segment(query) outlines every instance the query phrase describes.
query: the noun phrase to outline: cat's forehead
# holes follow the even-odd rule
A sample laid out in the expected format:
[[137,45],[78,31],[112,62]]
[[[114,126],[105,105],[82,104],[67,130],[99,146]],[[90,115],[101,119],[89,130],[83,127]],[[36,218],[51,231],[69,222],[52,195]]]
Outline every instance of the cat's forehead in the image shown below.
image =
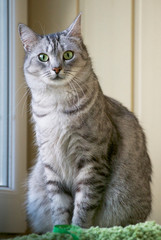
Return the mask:
[[60,52],[61,48],[60,44],[56,36],[55,37],[53,33],[52,36],[48,35],[46,35],[42,36],[40,40],[39,40],[35,46],[34,51],[36,53],[40,52],[44,52],[48,53],[55,52],[59,50]]
[[37,54],[43,52],[50,53],[56,55],[59,53],[66,52],[64,51],[70,50],[75,51],[79,51],[79,43],[77,39],[64,35],[66,34],[60,33],[53,33],[55,34],[44,35],[35,46],[34,50],[33,52]]
[[55,51],[59,49],[60,51],[60,36],[56,34],[49,34],[51,35],[46,35],[45,38],[46,42],[46,46],[47,50],[45,51],[50,52]]
[[67,50],[71,50],[77,48],[77,41],[72,38],[67,36],[63,33],[56,33],[48,35],[45,36],[46,44],[46,45],[48,52],[53,51],[60,50],[64,51]]

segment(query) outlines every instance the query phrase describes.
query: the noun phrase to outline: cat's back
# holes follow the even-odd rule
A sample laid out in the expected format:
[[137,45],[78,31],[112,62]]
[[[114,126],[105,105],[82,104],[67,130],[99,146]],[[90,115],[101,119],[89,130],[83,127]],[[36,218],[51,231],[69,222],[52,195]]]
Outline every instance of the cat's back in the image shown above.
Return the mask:
[[135,133],[138,132],[138,134],[144,135],[141,127],[138,120],[132,112],[131,112],[119,102],[116,100],[112,98],[105,96],[106,104],[106,110],[109,117],[112,123],[115,127],[119,134],[126,136],[126,134],[130,134],[132,136],[131,134],[135,132]]
[[131,167],[135,166],[133,170],[139,169],[137,168],[140,167],[140,170],[144,171],[146,167],[149,176],[151,173],[151,165],[149,157],[147,152],[146,141],[146,140],[143,129],[140,125],[138,120],[132,112],[131,112],[119,102],[109,97],[105,96],[106,102],[106,109],[108,116],[110,119],[116,131],[117,135],[117,143],[114,145],[117,145],[118,149],[118,154],[122,156],[123,161],[125,161],[125,165],[127,163],[135,163],[131,165]]
[[137,119],[132,112],[131,112],[124,106],[118,101],[110,97],[106,96],[104,96],[106,101],[106,105],[108,114],[110,115],[112,119],[119,120],[123,121],[130,120],[138,123],[138,120]]

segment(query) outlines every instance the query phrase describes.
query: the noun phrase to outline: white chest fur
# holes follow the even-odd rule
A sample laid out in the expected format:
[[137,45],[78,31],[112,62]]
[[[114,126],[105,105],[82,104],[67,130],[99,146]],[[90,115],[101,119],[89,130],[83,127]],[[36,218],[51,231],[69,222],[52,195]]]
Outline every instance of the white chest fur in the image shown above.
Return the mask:
[[39,155],[42,161],[53,166],[60,174],[62,179],[65,179],[66,182],[72,182],[75,175],[75,170],[74,166],[77,158],[75,151],[75,147],[78,141],[78,137],[75,137],[75,132],[71,129],[72,121],[71,116],[66,116],[60,111],[58,107],[41,107],[35,104],[33,106],[33,118],[35,122],[35,126],[36,138],[39,149]]

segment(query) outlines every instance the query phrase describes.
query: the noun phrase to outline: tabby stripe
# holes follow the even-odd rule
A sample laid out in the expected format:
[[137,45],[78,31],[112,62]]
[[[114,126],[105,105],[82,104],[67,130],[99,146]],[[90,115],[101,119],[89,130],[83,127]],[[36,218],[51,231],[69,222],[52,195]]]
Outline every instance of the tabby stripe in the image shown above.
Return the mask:
[[77,183],[77,185],[75,189],[75,192],[81,192],[81,191],[83,187],[81,189],[81,185],[88,186],[90,186],[91,190],[93,190],[94,192],[94,194],[90,193],[89,193],[86,195],[90,197],[88,198],[95,198],[95,193],[96,192],[103,192],[105,189],[105,185],[102,181],[102,183],[96,179],[92,178],[90,179],[86,179],[81,181]]
[[[95,200],[99,198],[100,198],[100,195],[99,197],[97,192],[91,192],[90,194],[89,191],[86,195],[86,197],[88,197],[90,199]],[[95,191],[95,187],[94,190]]]
[[[78,224],[79,226],[79,223],[83,224],[81,223],[85,224],[86,222],[87,217],[82,215],[81,216],[81,211],[79,211],[79,220],[80,220]],[[81,210],[81,209],[80,208],[80,210]]]
[[79,40],[76,38],[70,38],[70,42],[71,42],[77,45],[80,50],[82,49],[82,51],[80,53],[84,51],[86,52],[87,50],[86,46],[83,44],[82,45],[82,40],[81,42],[79,38]]
[[81,137],[91,143],[96,143],[98,139],[98,137],[91,136],[88,134],[81,134],[83,135],[80,134]]
[[55,171],[54,170],[51,165],[47,164],[44,164],[45,168],[47,168],[51,170],[51,171]]
[[81,203],[82,205],[81,207],[79,203],[79,206],[77,206],[83,210],[90,211],[91,211],[97,208],[98,206],[98,204],[91,204],[84,202]]
[[47,141],[45,141],[41,143],[40,142],[39,147],[41,147],[47,143],[49,142]]
[[55,36],[58,42],[60,41],[60,36],[61,34],[60,33],[56,33],[56,36]]
[[103,172],[99,172],[98,175],[103,177],[106,178],[108,177],[108,174]]
[[70,190],[64,185],[60,182],[55,180],[56,181],[50,180],[45,183],[48,185],[52,185],[58,188],[56,189],[58,190],[50,190],[50,194],[51,193],[57,194],[55,193],[59,194],[62,193],[66,194],[70,196],[72,196],[72,194]]
[[56,195],[54,194],[59,194],[63,191],[62,190],[58,181],[54,181],[50,180],[45,183],[49,186],[52,186],[56,188],[53,189],[52,187],[49,191],[49,193],[53,195],[53,194]]
[[88,186],[93,186],[94,188],[94,185],[98,183],[98,180],[93,178],[93,177],[85,179],[79,181],[77,184],[77,186],[83,185]]
[[49,45],[51,45],[53,49],[53,43],[52,40],[48,34],[46,37],[49,43]]
[[80,111],[82,111],[88,108],[88,106],[92,101],[93,97],[92,93],[91,96],[84,104],[77,106],[77,108],[69,110],[66,110],[62,112],[65,114],[70,115],[75,114]]
[[39,114],[34,111],[33,112],[33,113],[36,117],[41,118],[49,115],[49,113],[43,114]]
[[87,164],[86,160],[82,159],[77,163],[77,170],[80,171],[80,169],[86,166]]
[[69,209],[59,208],[57,209],[52,211],[55,216],[63,215],[67,213],[70,215],[71,215],[71,211]]
[[[80,159],[77,163],[77,169],[79,170],[83,168],[92,163],[98,162],[97,163],[99,162],[94,158],[90,158],[92,159]],[[86,149],[82,149],[83,151]]]
[[107,170],[106,172],[102,171],[107,169],[104,169],[100,168],[94,167],[90,169],[94,172],[96,172],[96,174],[100,177],[106,178],[107,180],[108,174]]
[[51,165],[45,163],[44,166],[46,168],[53,172],[58,176],[58,174],[56,170],[54,169],[53,168]]
[[[97,96],[98,92],[95,91],[95,87],[91,93],[90,97],[88,99],[84,104],[80,104],[80,105],[76,107],[78,108],[63,111],[63,113],[68,115],[68,114],[70,115],[75,114],[79,111],[83,111],[89,108],[90,103],[92,103],[92,107],[93,105],[94,104],[96,100],[98,95]],[[80,99],[76,102],[78,103],[78,102]],[[73,79],[76,78],[75,76]]]
[[85,61],[89,59],[89,56],[85,57],[83,53],[81,52],[80,54],[83,60]]
[[51,185],[59,186],[61,184],[57,181],[50,180],[46,182],[46,184]]
[[85,179],[84,179],[78,182],[77,185],[91,185],[92,184],[94,179],[93,178],[93,177]]
[[[104,176],[105,174],[106,176],[107,178],[108,176],[108,172],[106,172],[104,173],[103,169],[104,170],[107,170],[105,171],[109,170],[109,166],[106,164],[101,162],[101,161],[101,157],[100,159],[94,157],[90,159],[80,159],[77,163],[77,169],[79,170],[85,167],[91,163],[97,164],[96,166],[92,167],[91,168],[92,171],[95,171],[99,176],[99,172],[101,176],[102,174],[102,171]],[[83,137],[82,136],[82,135],[79,134],[79,136]],[[100,163],[101,163],[101,167],[100,168]],[[84,150],[83,148],[82,150]]]
[[54,50],[54,54],[56,54],[57,50],[57,41],[54,37],[53,40]]
[[48,42],[48,44],[46,48],[46,52],[48,53],[49,47],[50,44],[51,46],[51,42],[50,39],[48,35],[46,35],[46,38]]
[[95,189],[96,193],[97,191],[97,194],[101,194],[105,192],[105,186],[99,186],[95,187]]

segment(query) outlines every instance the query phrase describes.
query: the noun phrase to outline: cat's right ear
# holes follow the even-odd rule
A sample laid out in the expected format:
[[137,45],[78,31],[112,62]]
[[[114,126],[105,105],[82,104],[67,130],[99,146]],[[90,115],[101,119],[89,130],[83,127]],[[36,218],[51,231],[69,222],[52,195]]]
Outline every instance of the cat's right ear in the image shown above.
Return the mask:
[[41,37],[24,24],[19,24],[18,29],[21,41],[22,41],[25,51],[30,52],[32,49],[35,44],[36,46],[36,44]]

